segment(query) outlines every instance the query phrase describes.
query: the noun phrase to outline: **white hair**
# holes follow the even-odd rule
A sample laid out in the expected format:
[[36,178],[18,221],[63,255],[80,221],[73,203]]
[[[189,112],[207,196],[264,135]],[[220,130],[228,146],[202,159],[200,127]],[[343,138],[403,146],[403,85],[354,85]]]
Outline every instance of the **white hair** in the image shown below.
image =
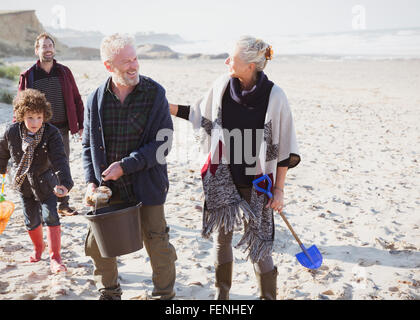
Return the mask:
[[135,42],[134,37],[124,34],[117,33],[110,36],[105,37],[102,41],[100,51],[102,62],[109,61],[111,62],[115,56],[119,53],[121,49],[125,48],[128,45],[132,45],[135,49]]
[[247,63],[255,63],[257,71],[263,71],[268,61],[266,55],[267,50],[270,46],[262,40],[251,36],[243,36],[237,41],[236,45],[239,50],[239,57]]

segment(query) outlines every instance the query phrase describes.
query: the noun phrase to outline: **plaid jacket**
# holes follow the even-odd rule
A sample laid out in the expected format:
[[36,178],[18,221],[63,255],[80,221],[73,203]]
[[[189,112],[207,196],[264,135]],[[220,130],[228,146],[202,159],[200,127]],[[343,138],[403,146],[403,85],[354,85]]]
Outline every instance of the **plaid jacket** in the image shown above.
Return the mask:
[[[121,160],[129,155],[131,151],[140,148],[139,142],[144,130],[157,93],[157,88],[155,84],[147,78],[142,77],[140,82],[122,103],[113,92],[111,86],[111,81],[109,80],[104,94],[103,111],[103,130],[105,143],[107,162],[110,164]],[[133,192],[132,174],[128,175],[124,175],[116,181],[110,182],[109,185],[114,193],[116,187],[123,201],[135,200]]]
[[[142,133],[138,138],[138,147],[131,150],[128,155],[121,159],[121,165],[125,175],[132,175],[133,190],[136,200],[144,205],[159,205],[164,204],[169,186],[166,163],[160,163],[163,161],[158,161],[157,153],[161,150],[160,147],[165,147],[164,157],[168,154],[172,141],[173,123],[169,112],[169,108],[164,89],[161,85],[146,77],[140,76],[140,82],[146,79],[155,85],[156,89],[156,95],[147,120],[146,124]],[[84,118],[84,130],[82,142],[83,152],[83,164],[86,183],[92,182],[98,185],[101,180],[101,174],[109,165],[107,158],[107,153],[103,130],[104,122],[104,97],[109,79],[108,79],[88,97]],[[167,134],[162,141],[158,134],[163,128]]]

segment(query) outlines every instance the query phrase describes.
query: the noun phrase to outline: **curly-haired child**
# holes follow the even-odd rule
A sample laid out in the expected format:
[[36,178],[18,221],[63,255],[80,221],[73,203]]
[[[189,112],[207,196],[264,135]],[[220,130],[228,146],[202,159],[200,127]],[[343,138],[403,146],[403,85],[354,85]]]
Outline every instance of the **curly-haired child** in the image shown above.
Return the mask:
[[47,241],[50,258],[50,270],[55,273],[67,270],[61,259],[61,227],[56,207],[57,203],[57,197],[65,197],[73,186],[69,165],[64,149],[63,141],[59,130],[48,122],[52,115],[51,106],[43,93],[33,89],[28,89],[18,93],[13,102],[15,115],[17,122],[8,126],[0,139],[0,175],[6,172],[8,160],[12,158],[14,168],[16,173],[14,179],[14,188],[20,195],[22,203],[26,227],[34,246],[34,252],[28,261],[33,262],[39,262],[46,245],[43,239],[43,231],[42,224],[47,225]]

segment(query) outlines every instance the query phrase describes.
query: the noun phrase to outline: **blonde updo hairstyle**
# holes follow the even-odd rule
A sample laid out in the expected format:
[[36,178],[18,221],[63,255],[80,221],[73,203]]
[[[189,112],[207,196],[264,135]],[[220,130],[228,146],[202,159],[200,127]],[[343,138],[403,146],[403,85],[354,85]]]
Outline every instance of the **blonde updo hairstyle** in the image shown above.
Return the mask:
[[272,53],[271,46],[266,43],[262,40],[251,36],[243,36],[237,41],[236,45],[239,50],[239,55],[241,59],[247,63],[255,63],[256,68],[256,72],[263,71],[267,64],[267,61],[272,59]]

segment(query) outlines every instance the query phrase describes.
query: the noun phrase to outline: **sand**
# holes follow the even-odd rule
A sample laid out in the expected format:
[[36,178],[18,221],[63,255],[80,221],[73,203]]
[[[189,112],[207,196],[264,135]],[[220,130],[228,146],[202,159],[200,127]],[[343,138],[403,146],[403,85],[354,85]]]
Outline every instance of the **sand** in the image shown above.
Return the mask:
[[[275,219],[276,235],[273,258],[278,268],[278,299],[420,299],[420,170],[419,166],[420,140],[420,60],[335,60],[300,58],[274,59],[266,68],[267,75],[286,92],[292,109],[302,160],[299,166],[289,171],[286,179],[284,212],[305,245],[317,245],[324,258],[323,266],[315,272],[301,267],[294,255],[301,250],[278,214]],[[32,247],[24,226],[22,208],[18,196],[6,186],[7,199],[15,202],[16,209],[5,231],[0,237],[0,300],[23,299],[90,300],[99,298],[92,277],[93,267],[91,260],[83,252],[88,223],[82,214],[89,210],[83,205],[84,185],[80,141],[72,141],[70,164],[75,185],[71,193],[71,203],[82,215],[62,218],[62,257],[69,270],[66,274],[51,275],[46,252],[38,264],[27,263]],[[168,171],[171,184],[165,208],[171,242],[177,250],[176,299],[214,299],[214,274],[212,241],[200,238],[203,195],[197,149],[190,124],[185,120],[173,118],[175,129],[174,146],[168,158]],[[149,60],[140,62],[141,73],[151,77],[165,87],[168,100],[173,103],[190,104],[204,94],[215,79],[226,70],[222,60]],[[144,299],[153,289],[149,259],[143,248],[137,252],[119,257],[119,275],[124,299]],[[234,267],[231,299],[253,300],[257,298],[258,290],[252,266],[241,250],[234,249]],[[107,73],[99,61],[60,61],[72,69],[84,101],[89,93],[105,80]],[[0,105],[2,129],[11,116],[11,106]],[[22,69],[31,66],[34,61],[16,62]],[[238,230],[233,238],[235,244],[242,234]]]

